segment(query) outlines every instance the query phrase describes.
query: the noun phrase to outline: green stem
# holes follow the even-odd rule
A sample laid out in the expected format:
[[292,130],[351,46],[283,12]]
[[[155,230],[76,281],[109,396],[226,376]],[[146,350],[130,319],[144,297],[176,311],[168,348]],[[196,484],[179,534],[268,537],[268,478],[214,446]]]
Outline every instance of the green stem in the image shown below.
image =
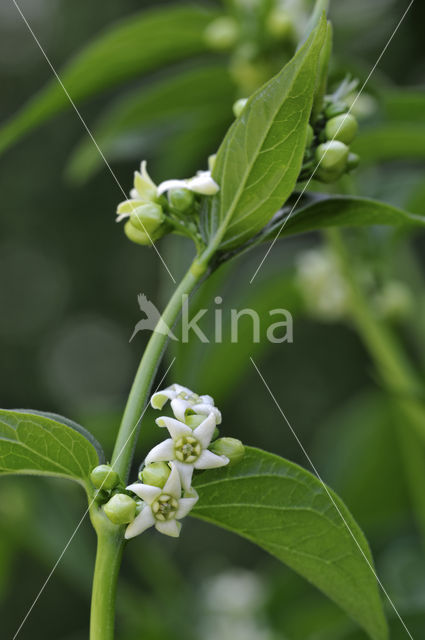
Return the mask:
[[[116,587],[124,543],[123,532],[125,528],[111,524],[98,505],[93,504],[90,510],[93,525],[97,533],[98,542],[93,584],[90,631],[90,640],[114,640],[114,623]],[[112,465],[126,484],[140,427],[141,418],[154,377],[162,357],[168,338],[166,334],[154,331],[151,336],[140,363],[127,402],[113,452]],[[171,328],[181,311],[182,305],[182,296],[191,292],[207,270],[207,260],[196,259],[173,294],[161,317],[161,321]]]
[[92,591],[90,626],[90,640],[114,640],[115,603],[117,582],[124,544],[121,527],[115,526],[106,521],[106,517],[99,513],[97,518],[105,520],[96,527],[98,535],[98,541]]
[[351,257],[338,230],[330,230],[327,235],[339,259],[344,278],[349,287],[351,300],[350,315],[356,326],[357,330],[370,354],[382,381],[400,417],[397,426],[397,432],[413,509],[425,545],[425,496],[423,489],[425,482],[425,455],[424,450],[425,428],[425,409],[420,399],[423,393],[422,384],[401,346],[387,326],[379,320],[370,308],[367,300],[356,278]]
[[[145,350],[138,369],[130,392],[116,440],[111,463],[123,481],[127,481],[134,450],[140,427],[140,421],[154,377],[162,357],[168,338],[166,334],[154,330]],[[168,327],[172,328],[181,311],[182,305],[182,296],[191,292],[204,274],[207,268],[205,263],[195,260],[172,296],[162,315],[161,319]]]

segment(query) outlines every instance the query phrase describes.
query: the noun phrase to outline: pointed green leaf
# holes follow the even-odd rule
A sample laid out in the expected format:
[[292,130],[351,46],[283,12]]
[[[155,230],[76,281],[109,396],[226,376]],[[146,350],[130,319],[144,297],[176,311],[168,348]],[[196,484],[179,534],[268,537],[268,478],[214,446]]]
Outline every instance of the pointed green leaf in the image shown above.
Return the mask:
[[292,206],[286,206],[272,222],[259,239],[263,241],[273,240],[281,228],[280,237],[288,236],[331,227],[357,227],[377,225],[421,227],[425,227],[425,216],[419,216],[385,203],[371,199],[349,196],[325,196],[321,194],[309,193],[302,197],[296,209],[291,213]]
[[235,466],[206,472],[196,478],[194,485],[199,494],[199,502],[190,514],[239,534],[266,550],[310,581],[343,609],[375,640],[387,640],[388,633],[376,579],[372,570],[373,560],[363,533],[342,501],[330,489],[326,490],[318,478],[300,467],[279,457],[254,448],[247,448],[245,458]]
[[[167,63],[174,62],[204,51],[206,47],[203,35],[205,28],[215,13],[203,8],[182,4],[174,7],[168,6],[143,12],[129,17],[108,29],[84,48],[59,74],[60,78],[73,101],[77,103],[86,98],[135,76],[158,68]],[[49,84],[0,129],[0,152],[3,151],[25,133],[71,105],[69,99],[55,78]]]
[[53,414],[24,410],[0,410],[0,474],[21,474],[57,476],[72,479],[87,487],[89,486],[89,475],[92,469],[102,461],[103,455],[101,448],[94,438],[79,425],[65,418]]
[[220,187],[218,194],[209,201],[205,232],[210,239],[214,237],[214,244],[221,240],[220,248],[226,248],[240,244],[263,228],[293,191],[300,170],[305,148],[307,127],[311,111],[316,82],[319,57],[326,33],[326,21],[324,18],[307,41],[283,70],[253,95],[226,135],[219,149],[213,174]]

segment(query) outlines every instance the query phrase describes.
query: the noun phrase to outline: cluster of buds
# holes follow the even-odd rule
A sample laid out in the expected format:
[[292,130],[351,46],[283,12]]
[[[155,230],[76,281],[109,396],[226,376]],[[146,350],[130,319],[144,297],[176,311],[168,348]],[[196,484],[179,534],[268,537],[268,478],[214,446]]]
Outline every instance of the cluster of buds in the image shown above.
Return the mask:
[[181,230],[186,228],[188,232],[197,233],[197,227],[194,219],[190,219],[190,214],[195,214],[199,205],[195,197],[201,195],[207,196],[214,195],[220,189],[211,176],[211,168],[207,171],[199,171],[196,176],[185,180],[167,180],[158,185],[153,182],[146,169],[146,162],[142,161],[140,171],[134,173],[134,186],[130,193],[130,199],[121,202],[117,208],[117,222],[126,220],[124,230],[128,238],[139,245],[150,245],[164,235],[174,230]]
[[[146,456],[143,467],[139,474],[139,481],[126,486],[127,493],[115,494],[104,507],[105,514],[116,524],[128,524],[124,535],[128,539],[138,535],[153,526],[161,533],[178,538],[181,528],[180,520],[188,514],[198,500],[198,495],[192,485],[192,478],[194,471],[221,467],[238,461],[244,456],[244,448],[241,442],[233,438],[217,438],[218,432],[217,425],[221,423],[221,413],[215,405],[212,397],[207,395],[199,396],[187,388],[176,384],[153,394],[151,404],[154,409],[161,410],[169,400],[174,417],[162,416],[156,420],[156,424],[167,429],[170,437],[153,448]],[[128,494],[136,495],[135,499]]]
[[348,96],[348,91],[354,85],[344,82],[334,94],[325,97],[322,112],[312,125],[308,125],[305,156],[299,180],[303,181],[313,176],[317,180],[326,183],[336,182],[343,175],[358,167],[359,157],[350,151],[349,146],[353,141],[357,133],[358,127],[357,119],[350,111]]

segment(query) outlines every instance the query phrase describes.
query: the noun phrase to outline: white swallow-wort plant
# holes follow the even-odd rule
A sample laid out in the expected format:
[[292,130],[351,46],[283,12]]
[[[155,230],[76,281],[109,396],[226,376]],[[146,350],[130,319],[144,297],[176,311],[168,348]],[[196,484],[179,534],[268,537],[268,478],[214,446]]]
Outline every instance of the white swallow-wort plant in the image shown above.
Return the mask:
[[[200,395],[177,383],[151,395],[152,408],[173,413],[159,417],[156,424],[167,429],[169,436],[147,453],[138,478],[129,480],[141,423],[168,338],[167,332],[154,330],[141,358],[117,432],[113,450],[106,457],[100,445],[84,427],[57,414],[28,410],[0,410],[0,473],[55,476],[73,480],[85,489],[98,545],[93,580],[90,640],[114,640],[115,594],[124,544],[143,545],[152,528],[167,536],[179,536],[183,517],[193,516],[247,538],[307,579],[346,612],[372,640],[387,640],[388,632],[370,550],[361,530],[343,502],[314,475],[283,458],[245,445],[231,436],[233,430],[243,433],[243,423],[231,430],[210,395]],[[158,327],[173,327],[181,312],[182,300],[222,264],[245,251],[275,238],[330,226],[385,224],[424,225],[422,218],[372,200],[348,197],[336,198],[310,190],[301,197],[298,192],[313,175],[326,184],[355,169],[358,160],[348,149],[358,129],[347,104],[354,85],[346,80],[338,88],[327,86],[327,72],[331,49],[331,28],[319,9],[327,3],[317,0],[312,19],[292,59],[273,77],[235,108],[236,117],[214,156],[209,159],[209,168],[185,180],[170,179],[156,185],[142,161],[140,172],[136,172],[130,198],[117,206],[117,221],[125,220],[124,231],[131,242],[148,247],[170,232],[193,240],[193,259],[158,320]],[[270,429],[260,408],[252,418],[263,430]],[[394,368],[385,368],[393,383]],[[235,403],[235,414],[242,408]]]

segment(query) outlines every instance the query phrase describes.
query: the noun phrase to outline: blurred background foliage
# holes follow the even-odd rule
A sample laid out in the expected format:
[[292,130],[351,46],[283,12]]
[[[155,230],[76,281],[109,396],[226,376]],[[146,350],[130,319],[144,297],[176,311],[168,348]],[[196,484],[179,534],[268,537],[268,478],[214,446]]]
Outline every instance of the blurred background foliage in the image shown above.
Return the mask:
[[[220,269],[194,298],[193,305],[210,309],[201,326],[212,342],[170,346],[166,360],[177,357],[168,378],[214,396],[224,415],[222,435],[233,435],[307,466],[306,460],[257,377],[248,356],[256,360],[300,438],[325,479],[345,501],[370,540],[381,579],[416,638],[425,627],[425,556],[411,507],[396,422],[364,347],[348,323],[312,318],[294,278],[297,255],[323,242],[317,233],[278,242],[252,286],[248,281],[263,255],[263,247]],[[58,112],[1,156],[0,281],[0,398],[4,408],[27,407],[59,412],[87,426],[110,452],[128,388],[148,336],[141,334],[127,342],[139,317],[137,294],[142,292],[161,307],[173,284],[153,251],[131,244],[114,222],[115,206],[123,197],[75,114],[54,85],[33,109],[34,123]],[[172,22],[170,16],[187,4],[128,0],[84,3],[46,0],[22,0],[20,6],[57,70],[93,39],[121,22],[130,24],[141,57],[148,38],[155,53],[151,62],[132,66],[125,62],[125,41],[107,42],[107,55],[101,51],[94,69],[69,74],[69,93],[77,82],[91,99],[81,103],[81,111],[126,191],[131,186],[132,172],[144,157],[155,180],[184,177],[205,166],[207,155],[214,152],[232,118],[231,104],[268,77],[287,60],[312,8],[308,0],[287,0],[286,6],[294,27],[272,35],[266,19],[273,0],[246,0],[192,4],[197,18]],[[178,542],[148,533],[128,546],[119,588],[117,637],[121,640],[214,639],[360,640],[365,638],[341,612],[314,588],[247,542],[197,521],[190,521]],[[353,180],[333,188],[374,197],[425,214],[424,164],[425,146],[423,3],[415,3],[355,108],[362,126],[354,150],[361,155],[361,166]],[[3,636],[11,638],[84,512],[84,495],[66,482],[26,478],[3,478],[0,484],[0,604]],[[346,234],[365,271],[381,283],[391,278],[403,283],[414,301],[414,311],[405,314],[395,327],[423,375],[425,359],[423,270],[424,236],[372,228]],[[81,640],[87,637],[90,586],[95,540],[86,519],[18,637]],[[330,9],[336,38],[332,77],[336,81],[349,71],[363,82],[406,7],[405,0],[340,0]],[[0,46],[1,118],[5,122],[53,76],[12,2],[0,5]],[[248,320],[238,343],[213,345],[212,315],[219,306],[228,317],[230,308],[252,307],[266,320],[269,308],[284,307],[294,315],[294,342],[270,345],[264,337],[254,345]],[[208,25],[217,16],[234,12],[236,4],[244,14],[242,42],[218,42]],[[167,236],[159,246],[175,276],[186,267],[192,248],[180,239]],[[159,31],[137,33],[143,10],[165,10]],[[138,454],[139,461],[158,436],[150,413],[144,419]],[[407,636],[388,608],[393,640]],[[99,90],[111,60],[117,55],[113,82]]]

